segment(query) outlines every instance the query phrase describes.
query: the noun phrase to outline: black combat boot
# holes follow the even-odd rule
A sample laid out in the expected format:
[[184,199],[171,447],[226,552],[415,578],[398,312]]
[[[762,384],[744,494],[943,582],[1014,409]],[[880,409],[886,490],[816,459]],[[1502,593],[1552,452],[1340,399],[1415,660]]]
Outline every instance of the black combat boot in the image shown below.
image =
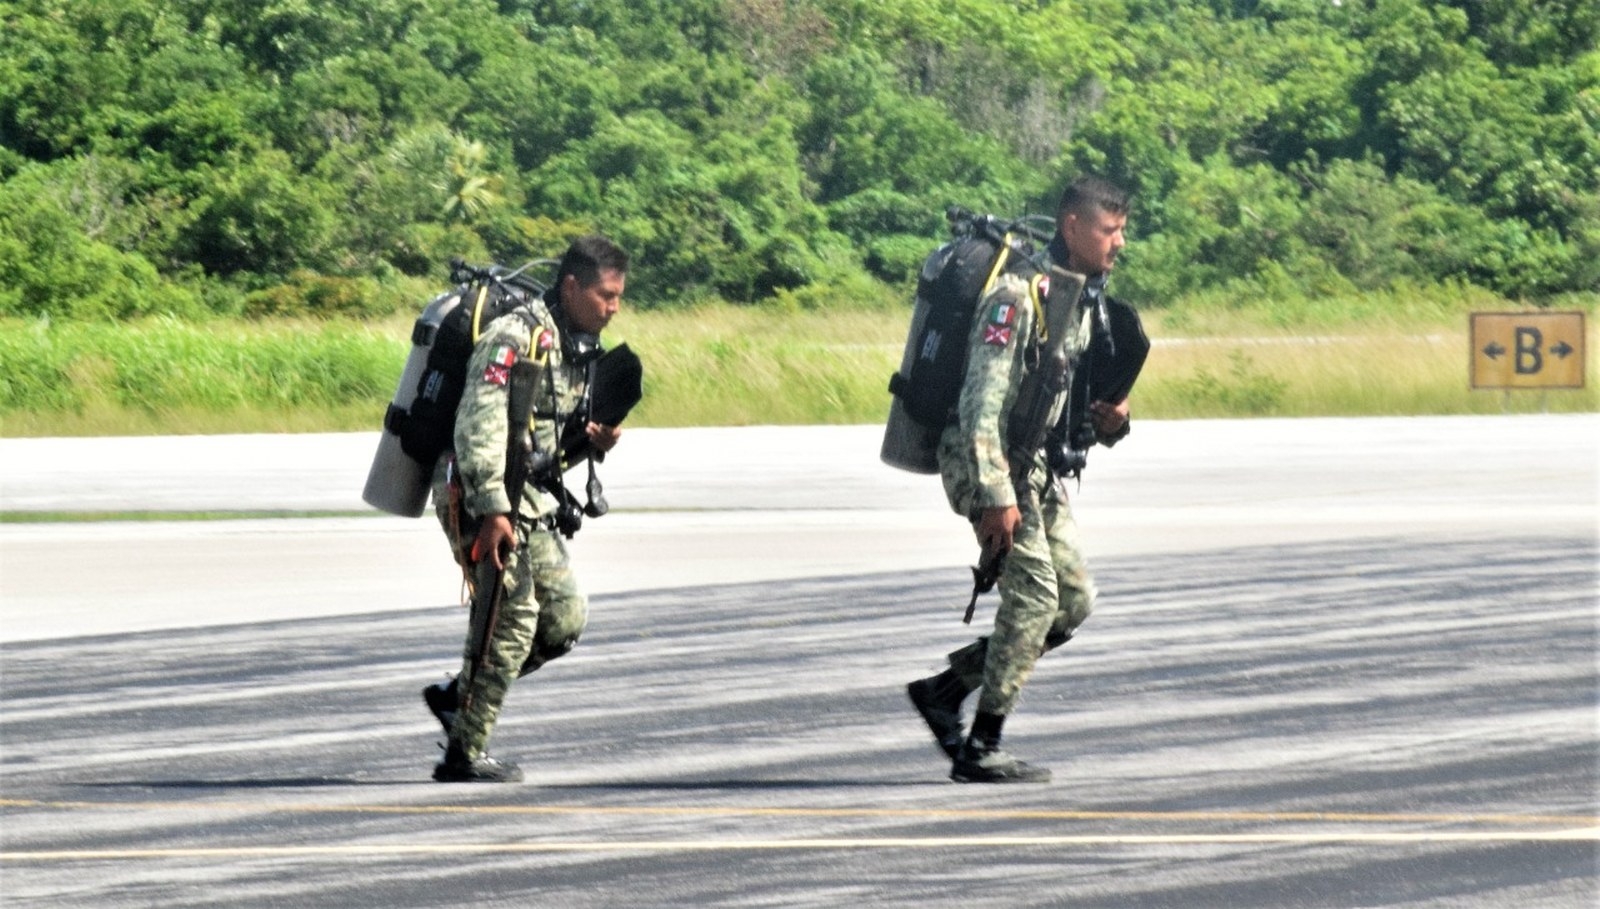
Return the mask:
[[961,704],[970,691],[953,670],[948,669],[937,675],[915,681],[907,685],[907,693],[914,707],[921,716],[932,733],[939,748],[952,760],[956,757],[964,738],[961,710]]
[[475,760],[468,760],[460,746],[453,742],[447,748],[444,760],[434,768],[433,779],[440,782],[509,783],[521,782],[524,778],[522,772],[518,766],[508,761],[501,761],[484,754]]
[[459,705],[458,683],[455,677],[451,677],[447,682],[439,682],[426,686],[422,691],[422,697],[427,707],[433,714],[441,725],[446,736],[450,735]]
[[1001,727],[1006,719],[1003,715],[979,713],[975,719],[972,733],[961,746],[953,761],[951,780],[964,783],[1048,783],[1052,776],[1049,769],[1028,764],[999,748]]

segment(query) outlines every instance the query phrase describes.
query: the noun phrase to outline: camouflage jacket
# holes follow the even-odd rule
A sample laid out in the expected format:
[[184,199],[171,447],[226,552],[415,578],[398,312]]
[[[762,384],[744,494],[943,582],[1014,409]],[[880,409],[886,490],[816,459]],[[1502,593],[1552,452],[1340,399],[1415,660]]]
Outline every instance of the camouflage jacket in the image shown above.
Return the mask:
[[[531,322],[515,311],[492,322],[477,341],[467,367],[465,387],[456,418],[454,440],[456,464],[463,488],[463,503],[468,514],[475,518],[510,512],[510,500],[505,487],[505,462],[509,431],[509,378],[511,367],[520,358],[532,358],[538,367],[531,427],[537,451],[557,452],[562,425],[581,405],[585,387],[585,368],[567,361],[561,341],[561,328],[542,298],[530,304]],[[552,512],[557,505],[555,497],[537,488],[531,480],[523,490],[520,513],[531,520]]]
[[[984,509],[1017,505],[1016,483],[1035,470],[1046,470],[1043,452],[1013,452],[1009,437],[1012,413],[1025,377],[1036,367],[1043,294],[1036,278],[1009,272],[1001,274],[980,302],[969,338],[967,369],[957,408],[958,419],[942,432],[938,450],[940,470],[951,508],[971,518]],[[1086,347],[1092,325],[1086,317],[1074,322],[1074,335],[1067,340],[1067,349],[1074,358]],[[1055,397],[1049,422],[1054,423],[1068,399],[1066,388]]]

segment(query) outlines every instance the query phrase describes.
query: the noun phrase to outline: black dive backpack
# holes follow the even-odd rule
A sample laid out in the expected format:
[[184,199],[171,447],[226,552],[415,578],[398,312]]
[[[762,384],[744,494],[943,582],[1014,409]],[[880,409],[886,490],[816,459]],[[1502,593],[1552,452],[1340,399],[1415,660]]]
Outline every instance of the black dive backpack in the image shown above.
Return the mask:
[[453,259],[451,279],[458,286],[433,300],[413,327],[413,358],[426,351],[426,361],[414,386],[415,396],[406,407],[392,402],[385,416],[385,427],[398,436],[404,453],[431,470],[441,453],[452,446],[456,411],[464,390],[466,367],[476,341],[494,320],[510,312],[521,310],[532,326],[532,314],[524,307],[544,294],[546,286],[523,272],[531,265],[551,264],[542,259],[513,271],[498,265],[474,266]]
[[916,307],[925,311],[913,316],[914,338],[907,338],[915,353],[908,370],[891,375],[888,390],[900,400],[908,416],[923,426],[939,429],[949,424],[965,377],[968,340],[978,302],[993,279],[1008,272],[1030,276],[1039,270],[1037,259],[1051,234],[1038,223],[1050,219],[1040,216],[1007,221],[953,207],[946,212],[954,238],[926,258],[919,276]]

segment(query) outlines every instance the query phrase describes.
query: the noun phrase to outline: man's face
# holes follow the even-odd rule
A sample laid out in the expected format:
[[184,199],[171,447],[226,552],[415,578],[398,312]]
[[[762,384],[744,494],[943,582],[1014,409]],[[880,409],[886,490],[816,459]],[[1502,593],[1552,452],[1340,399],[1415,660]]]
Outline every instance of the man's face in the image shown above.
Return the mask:
[[613,269],[602,269],[594,283],[587,286],[581,285],[575,276],[570,274],[563,277],[561,289],[561,306],[573,326],[579,331],[599,335],[619,309],[626,278],[625,274]]
[[1126,215],[1113,214],[1094,207],[1089,213],[1070,212],[1063,216],[1060,226],[1060,231],[1069,254],[1068,268],[1081,274],[1092,275],[1110,271],[1121,249],[1125,246],[1124,229],[1127,219]]

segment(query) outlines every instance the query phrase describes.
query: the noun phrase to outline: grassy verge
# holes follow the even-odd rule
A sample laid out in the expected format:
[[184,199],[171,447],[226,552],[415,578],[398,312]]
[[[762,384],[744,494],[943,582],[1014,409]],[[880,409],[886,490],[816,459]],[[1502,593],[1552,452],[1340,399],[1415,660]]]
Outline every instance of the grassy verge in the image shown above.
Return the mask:
[[43,512],[35,511],[0,511],[0,524],[33,524],[122,522],[186,522],[231,521],[259,519],[328,518],[342,517],[365,518],[377,516],[377,512],[369,509],[358,511],[326,510],[255,510],[195,512],[138,510],[122,511]]
[[[11,437],[375,430],[408,354],[410,317],[366,325],[313,322],[224,322],[199,325],[162,319],[125,325],[0,322],[0,434]],[[1585,390],[1507,393],[1469,389],[1469,310],[1514,310],[1498,301],[1467,300],[1412,306],[1365,300],[1322,314],[1198,303],[1144,315],[1155,346],[1134,398],[1135,413],[1147,418],[1439,414],[1600,411],[1600,377],[1590,375]],[[607,335],[610,342],[628,341],[646,363],[646,397],[629,422],[636,426],[875,423],[885,416],[887,376],[899,365],[908,313],[902,309],[823,311],[709,306],[679,311],[626,311]],[[1586,310],[1590,361],[1600,339],[1594,298],[1561,308]]]

